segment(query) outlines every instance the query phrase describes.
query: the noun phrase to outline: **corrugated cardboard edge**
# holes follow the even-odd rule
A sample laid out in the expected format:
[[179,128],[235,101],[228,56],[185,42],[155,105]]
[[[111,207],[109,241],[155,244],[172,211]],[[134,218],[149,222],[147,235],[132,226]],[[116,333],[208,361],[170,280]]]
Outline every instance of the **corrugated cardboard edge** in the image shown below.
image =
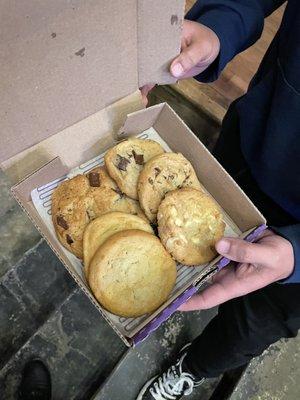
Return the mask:
[[[119,131],[116,137],[116,140],[121,141],[131,136],[136,135],[141,132],[148,129],[153,126],[155,122],[159,117],[167,103],[162,103],[140,110],[128,114],[123,126]],[[132,125],[132,117],[139,115],[141,111],[148,118],[141,121],[137,124],[135,121]]]

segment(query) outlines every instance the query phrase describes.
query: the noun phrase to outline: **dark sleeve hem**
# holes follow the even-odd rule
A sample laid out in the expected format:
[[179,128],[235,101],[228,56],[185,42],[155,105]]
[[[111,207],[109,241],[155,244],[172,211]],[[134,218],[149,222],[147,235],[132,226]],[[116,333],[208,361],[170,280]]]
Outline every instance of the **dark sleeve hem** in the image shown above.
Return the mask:
[[300,224],[293,225],[277,228],[279,227],[270,227],[274,232],[288,240],[292,244],[294,253],[294,269],[291,275],[285,279],[281,280],[280,283],[300,283]]
[[229,61],[233,59],[235,55],[252,45],[260,36],[262,32],[264,23],[264,16],[263,9],[255,2],[248,4],[242,2],[229,0],[227,1],[209,1],[197,2],[186,16],[186,19],[200,23],[214,31],[218,37],[220,42],[220,52],[218,58],[213,62],[209,68],[194,78],[202,82],[210,82],[216,80]]

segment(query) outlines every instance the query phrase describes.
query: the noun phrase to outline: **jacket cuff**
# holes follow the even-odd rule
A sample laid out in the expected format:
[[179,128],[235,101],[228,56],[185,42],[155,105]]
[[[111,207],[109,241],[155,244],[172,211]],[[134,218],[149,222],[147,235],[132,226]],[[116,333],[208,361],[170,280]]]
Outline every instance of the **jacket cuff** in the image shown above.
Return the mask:
[[230,41],[228,39],[227,24],[222,24],[219,12],[210,11],[210,12],[204,14],[198,18],[195,22],[198,22],[213,30],[218,37],[220,42],[220,51],[218,57],[205,71],[194,77],[199,81],[206,83],[211,82],[217,80],[222,71],[230,60],[234,57],[236,53],[234,48],[235,46],[234,40]]
[[279,227],[270,227],[274,232],[288,240],[292,244],[294,253],[294,269],[291,275],[285,279],[279,282],[286,284],[287,283],[300,283],[300,224],[293,225],[277,228]]
[[213,4],[219,2],[212,2],[204,1],[202,7],[198,3],[186,14],[186,19],[200,23],[213,30],[218,37],[220,42],[220,52],[218,58],[213,62],[209,68],[194,78],[202,82],[211,82],[217,79],[229,61],[233,59],[235,55],[247,48],[258,39],[262,31],[264,22],[264,18],[263,14],[249,7],[244,6],[233,1],[223,2],[225,4]]

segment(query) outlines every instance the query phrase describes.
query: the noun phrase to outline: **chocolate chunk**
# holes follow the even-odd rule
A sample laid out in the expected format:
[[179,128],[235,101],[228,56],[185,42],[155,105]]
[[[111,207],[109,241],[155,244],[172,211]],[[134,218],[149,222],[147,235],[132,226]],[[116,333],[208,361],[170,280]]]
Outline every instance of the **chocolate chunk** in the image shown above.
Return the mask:
[[188,174],[184,180],[182,184],[182,185],[186,185],[188,180],[189,180],[190,176],[190,174]]
[[116,189],[112,189],[113,191],[117,193],[121,198],[123,195],[122,191],[118,188]]
[[154,170],[155,168],[155,177],[158,176],[161,171],[159,168],[155,167]]
[[63,229],[67,230],[69,227],[67,221],[61,216],[57,216],[57,224],[63,228]]
[[158,225],[155,223],[150,223],[151,226],[156,236],[158,236]]
[[134,157],[136,164],[141,165],[145,164],[144,163],[144,158],[143,154],[138,154],[134,151],[136,150],[132,150],[132,153]]
[[70,235],[68,233],[66,236],[67,243],[70,245],[73,243],[74,243],[74,242]]
[[148,181],[152,186],[154,182],[152,178],[150,177],[149,176]]
[[91,187],[100,187],[100,178],[99,173],[95,172],[90,172],[88,175],[89,183]]
[[130,162],[131,161],[126,158],[118,154],[118,159],[116,167],[120,170],[125,171],[127,170],[127,166]]

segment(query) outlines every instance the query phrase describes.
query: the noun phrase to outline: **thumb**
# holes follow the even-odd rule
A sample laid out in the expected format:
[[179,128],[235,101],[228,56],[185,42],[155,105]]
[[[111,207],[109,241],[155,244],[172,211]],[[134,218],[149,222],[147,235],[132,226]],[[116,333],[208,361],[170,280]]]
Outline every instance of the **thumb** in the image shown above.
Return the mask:
[[249,243],[244,240],[235,238],[224,238],[217,242],[216,247],[218,253],[234,261],[241,263],[264,264],[264,265],[268,264],[268,261],[272,259],[272,249],[265,244],[259,243]]
[[192,42],[190,45],[184,48],[178,57],[174,59],[170,67],[171,74],[175,77],[178,78],[186,76],[190,71],[197,67],[197,72],[193,72],[191,75],[200,74],[208,65],[206,58],[206,54],[203,54],[202,47],[203,46],[199,46],[199,42]]

